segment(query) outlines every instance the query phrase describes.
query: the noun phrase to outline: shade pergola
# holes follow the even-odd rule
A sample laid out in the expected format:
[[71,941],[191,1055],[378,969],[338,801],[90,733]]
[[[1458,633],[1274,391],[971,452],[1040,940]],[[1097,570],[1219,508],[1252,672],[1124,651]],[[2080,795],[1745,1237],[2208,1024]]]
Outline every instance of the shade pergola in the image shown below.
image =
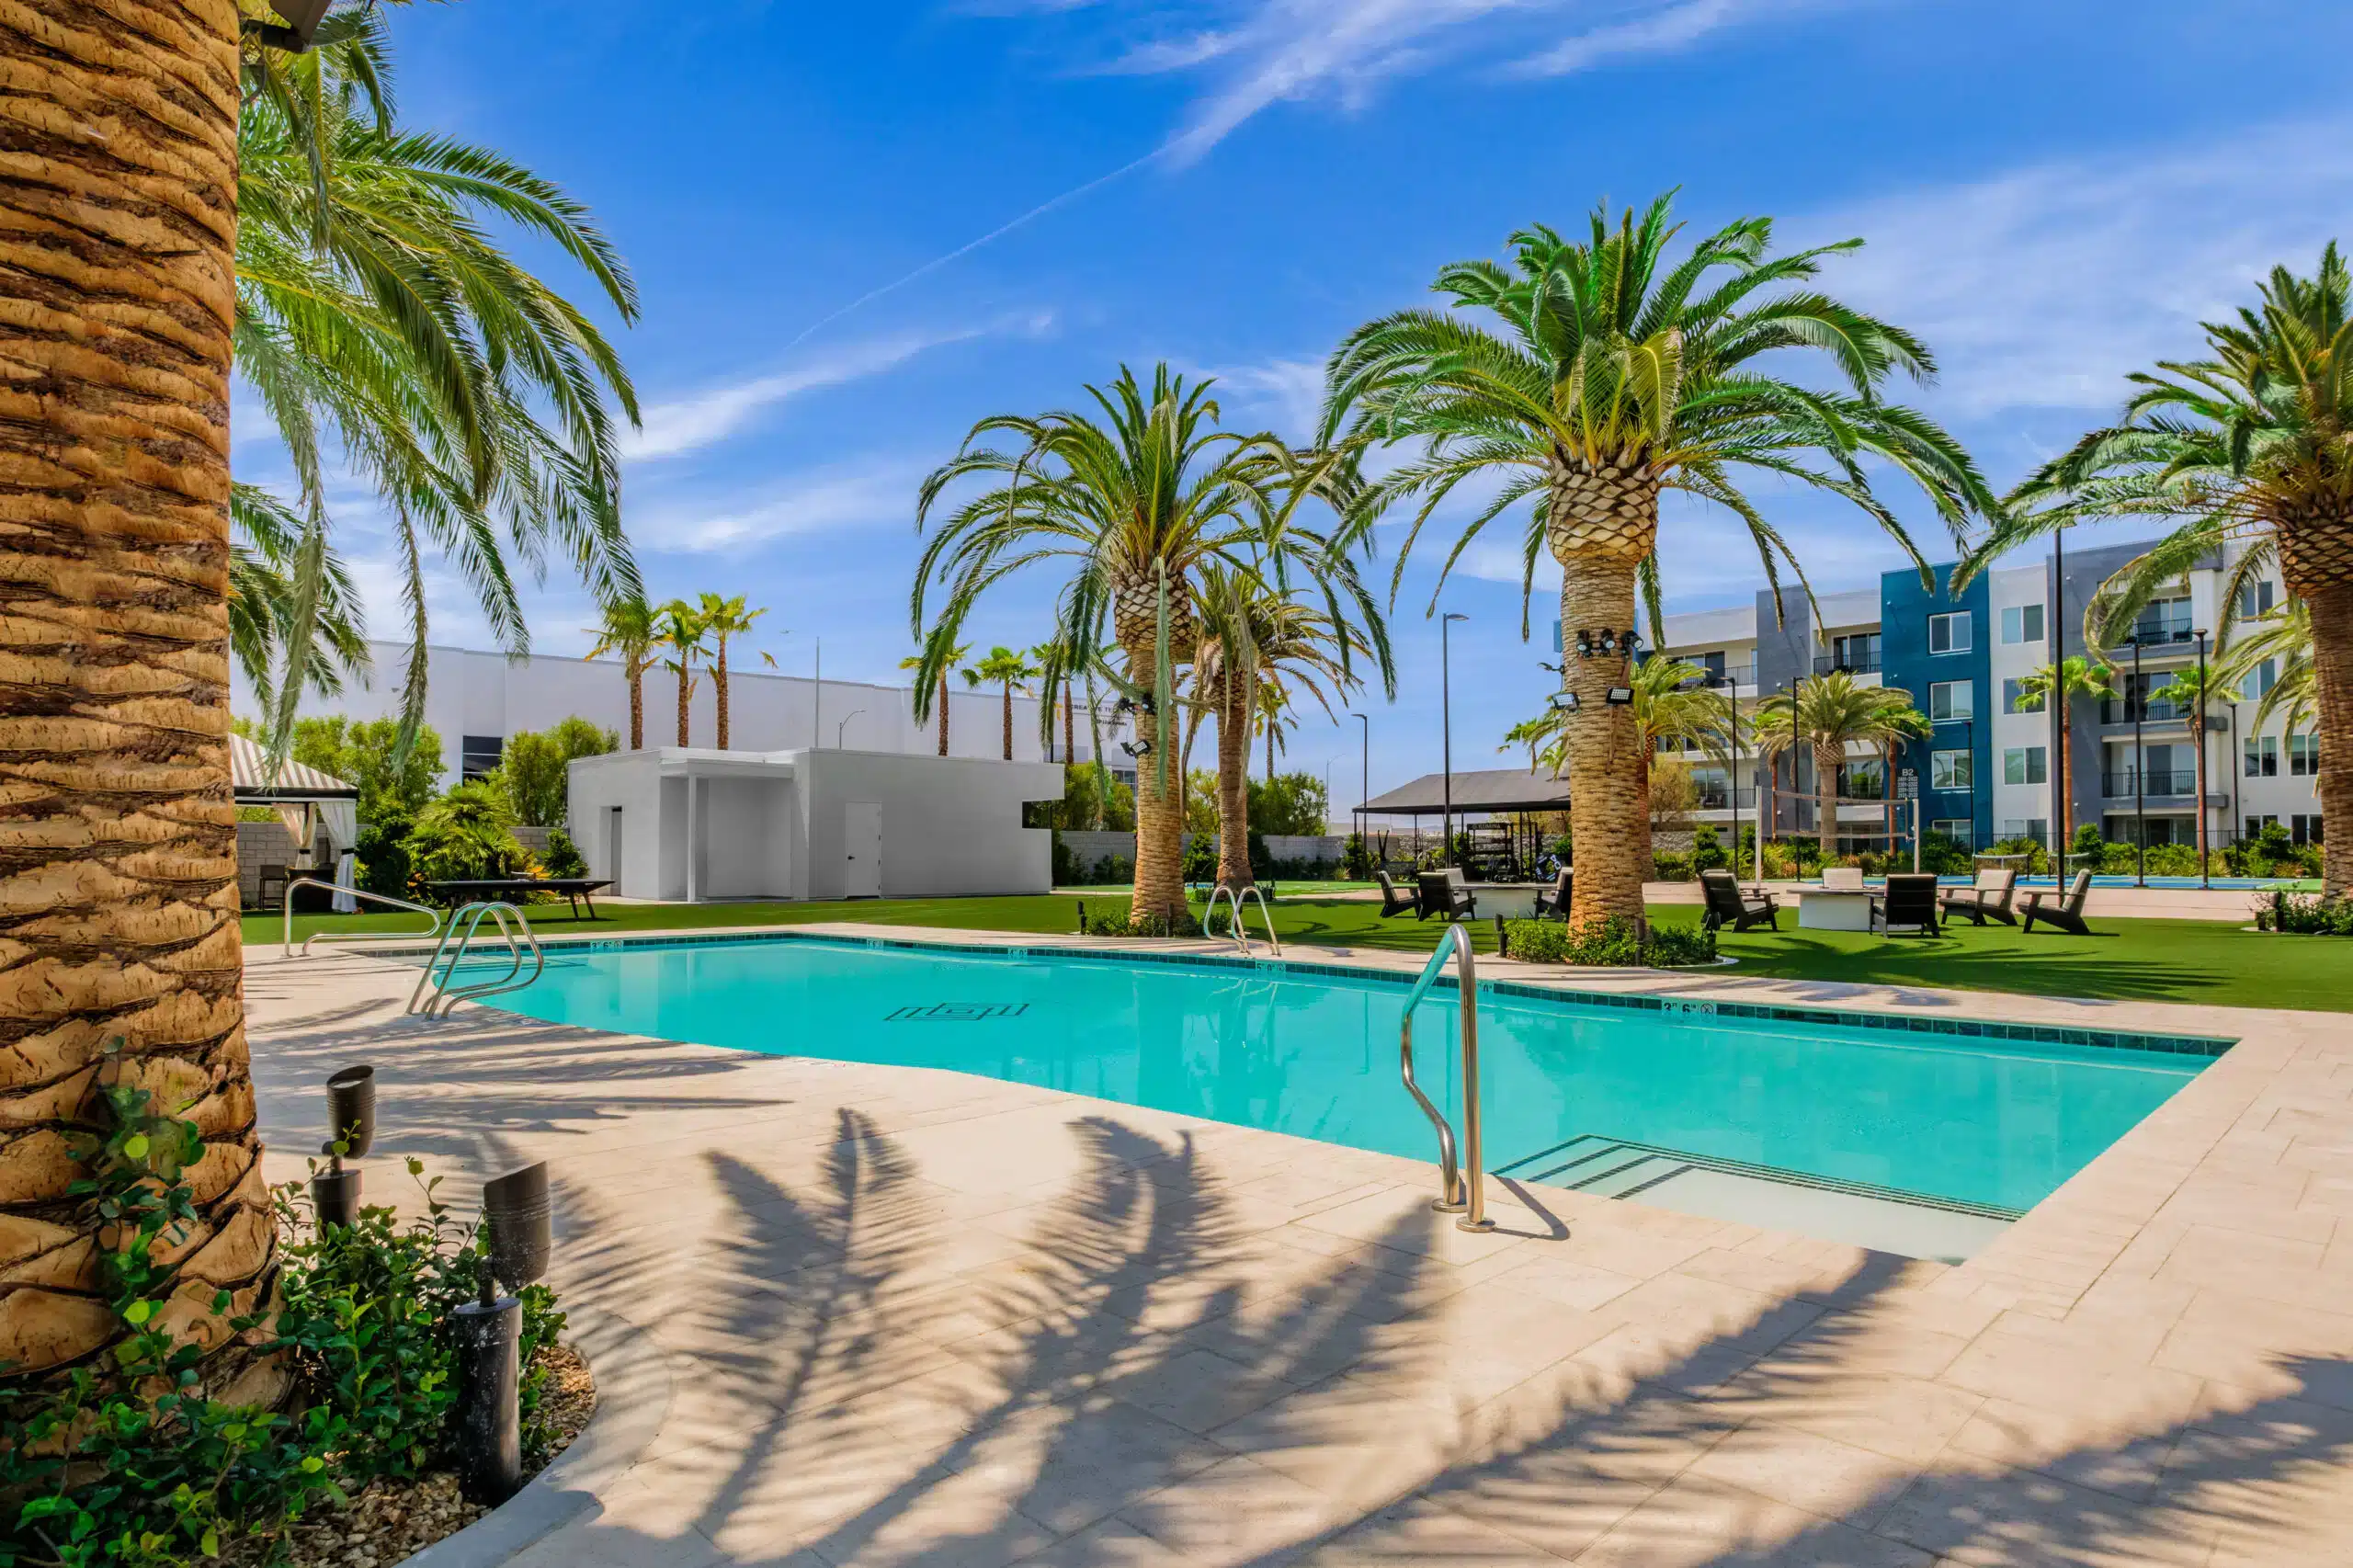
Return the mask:
[[[1455,772],[1450,778],[1450,808],[1457,814],[1483,814],[1567,810],[1570,797],[1568,780],[1529,769],[1495,769]],[[1435,814],[1448,808],[1449,790],[1448,777],[1432,772],[1364,803],[1358,810],[1367,814],[1408,815]]]
[[[238,807],[257,806],[273,808],[303,854],[313,851],[323,827],[330,846],[327,859],[339,884],[351,885],[353,869],[350,858],[357,846],[358,789],[349,782],[289,758],[272,771],[266,750],[244,736],[231,735],[233,795]],[[338,911],[348,912],[357,903],[339,893],[334,901]]]

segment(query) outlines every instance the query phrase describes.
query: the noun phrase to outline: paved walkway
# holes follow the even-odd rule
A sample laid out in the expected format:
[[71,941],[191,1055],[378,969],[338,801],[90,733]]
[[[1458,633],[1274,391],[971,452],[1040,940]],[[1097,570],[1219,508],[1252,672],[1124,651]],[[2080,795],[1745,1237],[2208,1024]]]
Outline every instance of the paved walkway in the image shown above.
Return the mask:
[[1431,1165],[954,1074],[757,1056],[582,1031],[471,1007],[434,1025],[400,1017],[412,973],[348,954],[289,963],[257,953],[246,971],[257,1080],[279,1180],[323,1133],[322,1079],[355,1059],[378,1065],[384,1128],[367,1168],[371,1199],[396,1197],[406,1153],[457,1179],[546,1157],[558,1176],[560,1288],[642,1328],[669,1363],[673,1395],[647,1448],[586,1511],[515,1560],[534,1568],[628,1564],[916,1565],[1638,1564],[1644,1568],[1946,1564],[2273,1565],[2353,1563],[2353,1033],[2343,1017],[1879,990],[1717,977],[1644,980],[1686,993],[2245,1036],[2243,1043],[1978,1257],[1953,1268],[1570,1192],[1493,1187],[1501,1233],[1474,1239],[1427,1210]]

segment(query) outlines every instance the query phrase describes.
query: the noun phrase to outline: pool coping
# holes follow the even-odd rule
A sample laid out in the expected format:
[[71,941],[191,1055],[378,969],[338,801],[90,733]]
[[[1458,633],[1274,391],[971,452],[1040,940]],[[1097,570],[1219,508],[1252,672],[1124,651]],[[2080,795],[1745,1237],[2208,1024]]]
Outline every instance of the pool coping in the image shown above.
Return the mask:
[[[1604,969],[1578,974],[1490,956],[1479,961],[1518,972],[1477,981],[1482,994],[1564,1004],[1913,1035],[1919,1034],[2095,1050],[2126,1050],[2219,1060],[2239,1042],[2239,1036],[2075,1028],[2058,1025],[1745,1002],[1733,998],[1663,995],[1652,991],[1594,989],[1587,978],[1658,977],[1667,981],[1722,972],[1704,970]],[[1157,964],[1312,975],[1411,985],[1426,960],[1415,957],[1408,971],[1373,961],[1353,949],[1319,949],[1319,958],[1245,957],[1200,943],[1164,939],[1050,937],[1006,932],[961,931],[916,937],[855,923],[816,923],[787,927],[757,926],[686,933],[551,937],[541,941],[543,949],[597,952],[795,941],[923,951],[989,951],[1006,955],[1083,961]],[[391,960],[429,957],[437,949],[410,939],[392,939],[383,944],[337,944],[343,949]],[[1950,993],[1973,997],[1995,993]]]

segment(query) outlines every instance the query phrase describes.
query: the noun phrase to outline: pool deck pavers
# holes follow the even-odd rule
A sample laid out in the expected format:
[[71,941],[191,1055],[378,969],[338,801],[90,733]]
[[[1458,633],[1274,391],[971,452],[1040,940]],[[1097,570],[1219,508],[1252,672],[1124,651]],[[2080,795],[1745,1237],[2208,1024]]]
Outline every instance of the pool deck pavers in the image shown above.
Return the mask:
[[1578,985],[2240,1038],[2243,1042],[1976,1257],[1952,1267],[1652,1207],[1490,1180],[1496,1235],[1469,1236],[1429,1210],[1433,1165],[952,1073],[755,1055],[563,1028],[470,1006],[431,1024],[401,1015],[413,971],[350,953],[287,962],[267,949],[248,959],[250,1032],[274,1179],[291,1179],[324,1131],[323,1078],[348,1061],[378,1066],[383,1127],[366,1167],[371,1200],[400,1198],[411,1153],[470,1195],[476,1176],[544,1157],[558,1190],[560,1290],[638,1330],[668,1369],[668,1400],[642,1450],[516,1564],[1154,1568],[1158,1565],[1576,1564],[1657,1568],[1949,1564],[2353,1564],[2353,1026],[2344,1017],[1686,975],[1582,977]]

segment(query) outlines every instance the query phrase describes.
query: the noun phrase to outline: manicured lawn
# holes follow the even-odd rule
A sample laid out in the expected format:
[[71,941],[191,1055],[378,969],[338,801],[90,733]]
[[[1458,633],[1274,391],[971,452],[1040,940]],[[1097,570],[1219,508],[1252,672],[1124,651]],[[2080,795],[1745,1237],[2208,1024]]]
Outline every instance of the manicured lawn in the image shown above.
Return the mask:
[[[1933,940],[1794,930],[1794,915],[1785,913],[1782,931],[1724,937],[1722,949],[1742,961],[1723,973],[1836,982],[1984,990],[2082,998],[2353,1011],[2353,939],[2263,936],[2224,923],[2142,919],[2104,921],[2094,937],[1964,926]],[[1124,894],[1102,892],[997,898],[879,901],[861,903],[608,904],[596,921],[574,921],[561,903],[531,910],[533,928],[550,936],[845,920],[915,926],[978,928],[1054,935],[1073,933],[1081,896],[1092,914],[1124,908]],[[1284,941],[1421,951],[1435,946],[1439,926],[1405,918],[1383,921],[1374,902],[1285,898],[1274,907]],[[389,935],[416,928],[415,915],[298,916],[297,939],[312,929],[368,930]],[[248,945],[275,944],[280,928],[275,916],[245,920]],[[1696,923],[1696,905],[1659,905],[1652,915],[1662,923]],[[1493,923],[1480,922],[1472,929],[1479,951],[1493,950]]]

